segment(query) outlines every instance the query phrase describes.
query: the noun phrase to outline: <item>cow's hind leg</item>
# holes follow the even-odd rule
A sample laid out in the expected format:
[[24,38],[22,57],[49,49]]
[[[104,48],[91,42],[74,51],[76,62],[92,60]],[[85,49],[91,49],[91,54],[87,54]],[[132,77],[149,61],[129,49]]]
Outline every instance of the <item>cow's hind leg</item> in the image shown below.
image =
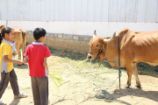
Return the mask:
[[141,89],[141,84],[139,79],[138,74],[137,64],[135,62],[134,65],[134,73],[136,81],[136,87],[140,89]]

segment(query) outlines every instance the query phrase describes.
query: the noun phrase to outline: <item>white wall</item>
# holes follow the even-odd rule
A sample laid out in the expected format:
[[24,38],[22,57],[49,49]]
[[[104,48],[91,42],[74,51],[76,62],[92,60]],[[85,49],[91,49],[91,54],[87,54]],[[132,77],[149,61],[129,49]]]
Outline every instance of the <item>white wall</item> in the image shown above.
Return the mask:
[[158,22],[158,0],[0,0],[0,19],[3,20],[17,20],[42,21],[77,21],[106,22]]
[[46,28],[48,32],[59,33],[76,34],[87,35],[91,35],[96,28],[98,34],[101,34],[102,36],[114,34],[112,33],[126,27],[127,27],[137,31],[158,31],[158,0],[0,0],[0,23],[6,24],[6,20],[8,20],[8,26],[14,27],[18,27],[22,28],[26,30],[32,30],[36,27],[42,27]]

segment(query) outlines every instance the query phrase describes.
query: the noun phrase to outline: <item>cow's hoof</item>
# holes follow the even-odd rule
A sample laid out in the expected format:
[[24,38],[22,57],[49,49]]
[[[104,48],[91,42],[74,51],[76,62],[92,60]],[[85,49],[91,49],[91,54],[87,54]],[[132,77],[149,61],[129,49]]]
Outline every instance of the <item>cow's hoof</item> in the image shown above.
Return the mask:
[[141,85],[137,85],[135,86],[139,89],[142,89]]
[[130,88],[130,85],[127,85],[126,88]]
[[127,82],[127,84],[126,88],[130,88],[131,84],[132,83]]

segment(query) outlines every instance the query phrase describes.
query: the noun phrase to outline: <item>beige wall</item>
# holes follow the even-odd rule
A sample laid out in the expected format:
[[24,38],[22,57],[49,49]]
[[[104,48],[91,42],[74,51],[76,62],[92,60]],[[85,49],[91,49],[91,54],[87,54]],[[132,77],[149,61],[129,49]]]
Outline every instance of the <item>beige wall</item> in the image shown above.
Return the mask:
[[[46,44],[50,47],[57,49],[62,49],[68,51],[83,53],[84,54],[88,52],[88,44],[91,37],[92,36],[88,36],[74,35],[60,34],[56,34],[52,33],[54,34],[48,34],[47,37]],[[33,41],[32,32],[28,32],[27,41],[29,43],[31,43]]]

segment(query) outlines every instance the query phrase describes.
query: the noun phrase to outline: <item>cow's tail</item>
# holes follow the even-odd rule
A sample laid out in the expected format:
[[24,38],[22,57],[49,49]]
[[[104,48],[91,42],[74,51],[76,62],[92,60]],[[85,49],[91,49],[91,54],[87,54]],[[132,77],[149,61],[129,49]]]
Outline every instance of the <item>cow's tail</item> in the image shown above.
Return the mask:
[[22,31],[22,35],[23,43],[22,48],[24,51],[24,49],[26,45],[26,32]]
[[0,45],[3,39],[1,32],[0,35]]

